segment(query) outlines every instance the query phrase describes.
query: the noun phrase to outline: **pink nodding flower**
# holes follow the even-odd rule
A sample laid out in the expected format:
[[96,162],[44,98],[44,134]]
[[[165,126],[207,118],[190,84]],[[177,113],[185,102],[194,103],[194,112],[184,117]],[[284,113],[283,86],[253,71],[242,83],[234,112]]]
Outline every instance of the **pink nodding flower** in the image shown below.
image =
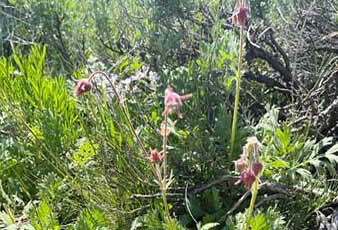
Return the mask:
[[183,118],[183,114],[180,112],[180,108],[182,105],[182,100],[185,100],[190,98],[191,96],[192,98],[192,94],[188,94],[181,96],[175,92],[174,92],[172,87],[168,87],[165,91],[165,109],[163,113],[163,115],[166,115],[176,113],[181,120]]
[[263,168],[263,164],[259,162],[254,162],[252,165],[252,170],[255,175],[256,176],[257,176],[261,173]]
[[77,96],[81,96],[84,93],[91,90],[92,86],[90,82],[90,78],[88,79],[82,79],[78,81],[77,80],[77,84],[74,90],[74,91]]
[[246,188],[246,189],[250,190],[252,186],[252,185],[256,180],[257,179],[254,173],[254,172],[250,171],[252,170],[247,170],[249,171],[246,171],[241,174],[240,179],[234,184],[236,185],[242,183],[240,182],[244,182],[244,184]]
[[232,17],[232,23],[237,26],[243,26],[243,28],[246,24],[250,15],[250,10],[249,5],[244,1],[246,0],[237,0],[236,4]]
[[163,158],[161,153],[156,149],[152,150],[151,150],[149,158],[148,158],[150,163],[160,164],[162,160],[162,158]]

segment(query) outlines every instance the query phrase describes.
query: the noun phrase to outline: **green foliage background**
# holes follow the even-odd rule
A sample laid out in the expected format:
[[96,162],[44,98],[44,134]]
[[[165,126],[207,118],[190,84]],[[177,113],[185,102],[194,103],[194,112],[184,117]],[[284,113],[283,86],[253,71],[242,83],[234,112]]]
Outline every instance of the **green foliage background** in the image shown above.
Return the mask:
[[[227,175],[238,176],[227,156],[230,149],[230,138],[239,37],[237,29],[231,25],[230,19],[235,1],[177,0],[84,0],[3,0],[0,6],[0,229],[89,229],[168,229],[162,203],[156,195],[159,191],[147,161],[130,130],[126,119],[104,78],[97,79],[93,91],[77,98],[73,91],[75,79],[86,78],[92,71],[101,70],[116,74],[111,76],[124,98],[134,127],[148,149],[161,148],[162,139],[159,134],[164,106],[162,93],[170,82],[180,94],[193,93],[193,98],[183,105],[184,119],[178,120],[172,116],[170,123],[173,134],[169,139],[169,166],[175,176],[175,183],[168,197],[177,229],[242,229],[249,200],[245,200],[235,210],[231,210],[246,191],[242,187],[234,185],[236,178],[217,183],[203,190],[198,189]],[[296,104],[303,96],[300,92],[308,90],[304,87],[291,96],[259,82],[245,79],[242,85],[240,115],[233,161],[237,159],[247,138],[255,134],[262,143],[261,154],[265,167],[258,199],[260,203],[250,224],[251,229],[308,229],[321,223],[316,223],[316,216],[323,216],[327,207],[335,203],[337,198],[337,127],[333,125],[319,134],[316,132],[318,123],[325,123],[321,117],[310,109]],[[315,72],[308,81],[314,86],[321,85],[320,81],[332,82],[318,95],[322,105],[334,105],[337,96],[337,53],[316,53],[315,61],[295,59],[294,45],[303,38],[285,25],[285,21],[295,25],[301,12],[309,9],[309,1],[250,1],[251,15],[250,23],[258,28],[266,26],[274,28],[277,40],[294,63],[295,81],[303,82],[302,72]],[[248,59],[243,68],[249,71],[275,77],[283,85],[282,77],[264,60]],[[322,0],[316,7],[330,9],[327,16],[333,25],[338,25],[337,4]],[[278,194],[278,199],[264,199]],[[251,49],[247,40],[246,49]],[[273,190],[280,185],[282,190]]]

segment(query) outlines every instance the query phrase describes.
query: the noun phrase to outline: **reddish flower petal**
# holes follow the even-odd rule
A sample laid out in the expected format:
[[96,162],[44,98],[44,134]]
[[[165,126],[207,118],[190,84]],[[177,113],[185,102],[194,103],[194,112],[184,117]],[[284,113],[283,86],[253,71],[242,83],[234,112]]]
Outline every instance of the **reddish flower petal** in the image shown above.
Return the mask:
[[172,87],[168,87],[165,91],[165,109],[163,113],[163,115],[166,115],[176,113],[180,119],[183,118],[183,114],[180,112],[180,108],[182,105],[182,100],[185,100],[190,98],[191,96],[192,98],[192,94],[189,94],[181,96],[175,92],[174,92]]

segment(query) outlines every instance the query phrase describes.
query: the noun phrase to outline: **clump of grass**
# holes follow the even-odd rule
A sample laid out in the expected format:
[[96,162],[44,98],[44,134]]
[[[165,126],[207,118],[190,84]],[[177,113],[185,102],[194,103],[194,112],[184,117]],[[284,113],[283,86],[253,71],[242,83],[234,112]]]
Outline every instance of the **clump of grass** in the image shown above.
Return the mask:
[[164,117],[164,123],[162,131],[161,129],[161,134],[163,137],[163,142],[162,151],[158,151],[157,149],[153,149],[149,151],[147,151],[143,142],[137,134],[131,121],[128,115],[126,107],[121,97],[106,73],[101,71],[98,71],[91,74],[89,78],[82,79],[78,81],[74,91],[77,96],[80,96],[86,92],[90,91],[92,87],[91,82],[93,78],[99,74],[103,75],[107,79],[110,84],[117,99],[124,116],[125,116],[131,132],[136,139],[141,148],[142,152],[146,156],[153,174],[154,174],[156,183],[158,184],[162,194],[162,198],[168,223],[171,229],[175,229],[173,221],[170,214],[169,207],[167,199],[167,192],[174,180],[173,173],[168,174],[167,146],[168,138],[170,131],[168,128],[168,116],[171,114],[176,114],[181,119],[183,118],[183,114],[180,112],[180,108],[182,105],[182,100],[190,98],[193,94],[189,94],[181,96],[175,92],[172,87],[168,87],[165,92],[165,108],[162,114]]

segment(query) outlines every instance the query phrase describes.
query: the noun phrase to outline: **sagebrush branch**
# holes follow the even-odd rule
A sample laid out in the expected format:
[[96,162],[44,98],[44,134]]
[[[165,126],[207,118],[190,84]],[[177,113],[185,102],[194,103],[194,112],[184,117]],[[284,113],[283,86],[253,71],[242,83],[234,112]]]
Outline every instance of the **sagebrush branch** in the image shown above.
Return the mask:
[[[266,181],[267,180],[262,180],[262,184],[260,186],[260,191],[268,193],[281,194],[291,198],[291,197],[300,193],[315,196],[321,195],[320,193],[309,190],[295,186],[290,186],[278,183]],[[225,175],[213,181],[206,184],[195,186],[194,188],[188,189],[188,195],[193,195],[198,194],[214,186],[222,184],[226,182],[233,183],[240,178],[237,176]],[[184,187],[180,188],[172,188],[171,190],[176,192],[167,193],[169,197],[184,197]],[[157,193],[153,194],[132,194],[129,198],[154,198],[161,197],[161,193]]]
[[286,87],[277,81],[271,78],[264,75],[257,73],[247,72],[243,74],[243,77],[248,80],[252,80],[257,82],[262,83],[268,87],[269,88],[273,88],[284,93],[288,93],[289,94],[290,92]]
[[254,58],[259,58],[265,61],[275,70],[280,73],[283,78],[283,81],[289,86],[292,81],[292,76],[291,71],[286,68],[275,56],[263,49],[250,45],[247,51],[246,59],[249,60],[256,59]]

